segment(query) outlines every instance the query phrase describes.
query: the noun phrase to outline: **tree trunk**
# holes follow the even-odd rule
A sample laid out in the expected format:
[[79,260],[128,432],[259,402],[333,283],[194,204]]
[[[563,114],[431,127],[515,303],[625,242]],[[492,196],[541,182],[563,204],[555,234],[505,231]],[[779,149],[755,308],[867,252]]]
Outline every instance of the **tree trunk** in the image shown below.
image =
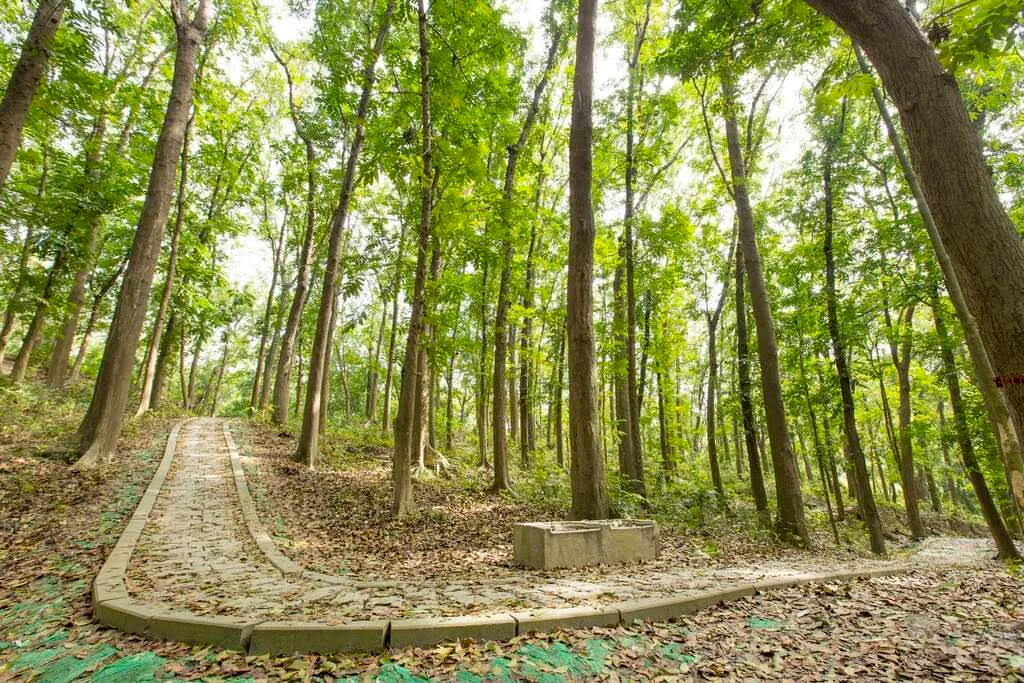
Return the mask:
[[981,508],[982,514],[996,544],[999,558],[1005,560],[1020,561],[1020,557],[1007,530],[982,473],[974,451],[965,408],[963,403],[953,347],[947,328],[936,290],[931,292],[931,303],[935,328],[941,350],[942,368],[950,397],[950,403],[953,413],[955,430],[964,466]]
[[274,380],[272,421],[282,427],[287,423],[290,394],[291,371],[296,342],[310,287],[310,271],[316,223],[316,155],[312,139],[301,123],[295,103],[291,73],[286,63],[271,46],[274,56],[285,72],[289,96],[289,110],[297,135],[304,144],[306,160],[306,210],[304,232],[299,254],[295,289],[282,338]]
[[511,270],[514,253],[513,232],[509,211],[515,190],[515,182],[518,159],[526,144],[539,112],[542,97],[547,85],[561,45],[562,32],[560,27],[555,27],[552,32],[546,63],[539,80],[536,84],[517,141],[508,147],[502,194],[501,219],[505,236],[501,248],[501,265],[495,323],[495,344],[492,388],[493,392],[492,417],[494,475],[493,490],[509,489],[505,401],[507,348],[509,333],[507,326],[507,316],[511,301],[510,290]]
[[[1006,397],[996,384],[992,364],[977,322],[969,309],[952,260],[940,236],[940,232],[922,189],[879,88],[873,86],[872,94],[886,128],[888,137],[916,203],[943,274],[947,290],[963,329],[977,383],[1007,470],[1011,493],[1018,507],[1024,507],[1024,459],[1019,438],[1019,424],[1015,426]],[[854,48],[862,72],[869,73],[868,65],[859,49]]]
[[394,374],[395,352],[397,341],[398,311],[398,301],[407,223],[402,221],[392,284],[392,304],[385,384],[383,394],[383,405],[381,423],[381,434],[386,434],[391,427],[390,409],[392,389]]
[[833,358],[839,381],[843,413],[843,427],[850,460],[853,466],[860,515],[868,531],[872,552],[882,557],[886,553],[883,529],[869,482],[870,477],[861,443],[856,421],[853,385],[847,362],[847,354],[845,344],[839,328],[837,295],[833,241],[834,210],[832,180],[832,153],[842,134],[844,122],[839,122],[837,131],[827,141],[824,156],[823,180],[824,194],[824,251],[826,271],[826,294],[828,325],[833,351]]
[[371,424],[376,421],[377,398],[379,379],[380,356],[382,348],[387,319],[387,302],[385,299],[382,308],[381,318],[372,357],[371,365],[367,380],[366,417]]
[[81,379],[81,370],[88,347],[90,337],[98,321],[102,302],[110,290],[118,280],[128,260],[126,255],[115,270],[104,282],[94,296],[89,318],[85,327],[76,357],[69,374],[69,383],[74,384]]
[[285,322],[284,317],[286,304],[289,300],[288,295],[289,283],[283,283],[279,295],[277,305],[277,312],[274,324],[274,330],[266,360],[263,367],[263,375],[260,385],[260,392],[258,400],[258,410],[262,413],[269,403],[272,383],[280,349],[282,328]]
[[172,0],[171,8],[176,24],[177,48],[171,93],[157,145],[146,196],[108,338],[90,406],[78,432],[82,457],[74,464],[76,469],[94,468],[116,448],[131,382],[132,367],[145,317],[150,290],[165,227],[193,91],[198,51],[206,35],[210,0],[200,0],[194,19],[188,20],[182,0]]
[[417,0],[419,48],[421,123],[421,172],[418,179],[420,191],[420,215],[418,228],[417,255],[409,326],[401,378],[395,433],[392,478],[393,488],[391,514],[400,519],[415,511],[410,470],[414,456],[418,461],[422,447],[422,405],[423,373],[426,369],[425,354],[421,354],[421,346],[425,323],[424,313],[428,250],[430,246],[434,179],[431,113],[428,21],[425,0]]
[[53,41],[67,4],[66,0],[40,0],[34,19],[22,48],[19,59],[10,76],[0,107],[0,192],[2,192],[19,147],[24,124],[35,93],[45,73]]
[[[144,373],[141,383],[141,395],[139,405],[135,416],[139,417],[147,411],[156,408],[159,402],[158,379],[159,356],[162,346],[162,339],[175,281],[179,247],[186,211],[189,151],[194,115],[186,123],[181,154],[180,173],[177,196],[175,221],[171,238],[166,272],[159,306],[153,326],[144,367]],[[171,331],[169,324],[167,330]]]
[[15,319],[15,308],[21,301],[23,292],[28,280],[28,265],[34,246],[35,234],[42,202],[45,195],[49,168],[48,163],[48,148],[44,146],[42,160],[43,167],[38,184],[32,218],[27,222],[26,233],[18,263],[18,269],[14,286],[9,296],[0,333],[0,365],[3,364],[11,335],[13,331]]
[[559,329],[559,337],[557,361],[557,380],[553,394],[555,431],[556,461],[559,466],[564,468],[563,401],[564,385],[566,340],[565,339],[565,325],[564,320]]
[[476,396],[476,410],[478,445],[481,467],[488,467],[487,452],[487,398],[489,394],[487,386],[487,351],[488,347],[487,330],[488,309],[487,302],[488,264],[484,261],[481,271],[481,283],[480,296],[481,300],[480,315],[480,357]]
[[[873,62],[900,113],[914,168],[920,171],[922,195],[933,216],[937,232],[961,288],[970,313],[974,315],[995,374],[1005,380],[1003,389],[1020,436],[1024,417],[1024,369],[1024,247],[996,191],[985,160],[980,137],[972,125],[955,79],[942,69],[934,49],[899,0],[807,0],[810,4],[845,29]],[[1024,476],[1017,474],[1011,487],[1019,501],[1024,497]]]
[[569,147],[570,229],[567,288],[567,319],[569,374],[569,437],[571,453],[570,463],[572,503],[570,516],[575,519],[606,519],[609,510],[605,487],[604,463],[600,456],[598,441],[598,417],[595,393],[596,389],[595,345],[593,323],[593,256],[595,232],[592,198],[592,145],[593,133],[592,110],[595,40],[597,17],[597,0],[579,0]]
[[[259,408],[264,365],[271,365],[267,345],[271,332],[271,322],[273,311],[275,290],[281,275],[286,230],[288,219],[288,205],[285,204],[284,216],[279,229],[276,242],[271,231],[269,236],[272,252],[272,275],[265,306],[264,315],[261,323],[260,338],[258,349],[256,366],[252,381],[249,404],[249,415],[254,415]],[[264,198],[264,224],[269,228],[269,209]]]
[[750,374],[750,357],[746,316],[744,274],[744,257],[741,249],[737,248],[735,256],[735,293],[738,384],[745,445],[750,476],[751,489],[757,511],[763,525],[770,525],[767,496],[758,449],[752,397],[752,388]]
[[57,277],[62,270],[66,261],[67,248],[61,245],[48,271],[43,290],[37,300],[32,319],[25,334],[19,351],[15,358],[10,376],[13,383],[19,383],[25,379],[32,354],[41,337],[47,314],[52,300]]
[[779,363],[774,325],[767,287],[761,267],[756,235],[754,217],[748,193],[748,182],[736,114],[736,96],[731,74],[726,71],[722,75],[722,92],[726,107],[725,121],[733,191],[739,225],[739,240],[746,270],[749,274],[749,285],[757,335],[763,399],[774,471],[778,514],[775,531],[782,539],[807,544],[808,538],[797,464],[790,446],[779,369]]
[[301,432],[294,458],[311,468],[315,468],[318,455],[320,418],[320,393],[331,340],[328,336],[332,303],[335,297],[339,270],[343,235],[352,197],[354,193],[359,159],[365,139],[365,128],[370,100],[376,77],[375,71],[395,10],[395,0],[388,0],[386,9],[377,32],[375,41],[364,65],[365,76],[355,118],[356,124],[348,151],[341,193],[338,204],[332,217],[320,304],[309,363],[309,372]]
[[[890,339],[890,351],[893,363],[897,372],[899,392],[898,431],[898,441],[900,456],[898,460],[901,477],[903,496],[911,534],[915,538],[923,538],[926,533],[920,517],[918,495],[915,474],[912,439],[910,431],[912,414],[911,414],[909,369],[912,345],[912,326],[914,307],[912,302],[900,316],[898,333],[900,337],[898,345],[895,338]],[[891,335],[895,333],[887,316]]]

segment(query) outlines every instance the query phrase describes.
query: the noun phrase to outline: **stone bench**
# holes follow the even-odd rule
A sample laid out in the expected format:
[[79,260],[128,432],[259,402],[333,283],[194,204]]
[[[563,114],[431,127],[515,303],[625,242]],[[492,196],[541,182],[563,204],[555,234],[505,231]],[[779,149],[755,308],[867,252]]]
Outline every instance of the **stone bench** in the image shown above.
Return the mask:
[[660,552],[659,530],[654,520],[628,520],[591,520],[571,522],[541,522],[519,523],[514,526],[514,559],[517,565],[538,569],[547,569],[643,561],[657,558]]

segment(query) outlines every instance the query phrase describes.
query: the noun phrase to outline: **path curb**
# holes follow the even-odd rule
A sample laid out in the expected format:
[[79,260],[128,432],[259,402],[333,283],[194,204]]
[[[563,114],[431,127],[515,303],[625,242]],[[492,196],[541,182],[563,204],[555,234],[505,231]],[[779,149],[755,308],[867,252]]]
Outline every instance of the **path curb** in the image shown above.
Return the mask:
[[[445,641],[463,639],[507,640],[530,633],[576,628],[627,626],[638,621],[661,621],[695,613],[717,605],[761,593],[797,586],[897,575],[916,569],[910,561],[884,567],[816,573],[782,577],[720,589],[586,607],[543,609],[503,614],[353,622],[337,625],[316,622],[250,621],[239,618],[195,614],[166,604],[134,600],[128,594],[125,577],[128,565],[172,464],[181,427],[191,420],[177,422],[169,434],[161,464],[122,534],[92,583],[93,615],[98,622],[121,631],[157,639],[168,639],[241,651],[247,654],[293,654],[341,652],[375,652],[390,648],[433,645]],[[226,421],[223,430],[237,491],[248,531],[268,560],[283,574],[297,574],[339,584],[348,580],[307,570],[282,554],[261,523],[242,468],[238,450]]]

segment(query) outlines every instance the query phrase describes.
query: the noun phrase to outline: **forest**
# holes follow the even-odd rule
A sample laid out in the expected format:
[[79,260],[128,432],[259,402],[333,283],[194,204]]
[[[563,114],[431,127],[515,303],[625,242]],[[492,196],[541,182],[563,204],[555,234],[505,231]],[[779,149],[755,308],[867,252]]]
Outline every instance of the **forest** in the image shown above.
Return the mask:
[[[168,678],[339,680],[675,680],[681,678],[881,679],[894,676],[1013,680],[1024,675],[1024,573],[1024,6],[1020,0],[18,0],[0,3],[0,437],[0,680],[150,680]],[[652,562],[533,572],[511,558],[516,522],[656,520],[662,553]],[[375,646],[341,647],[267,628],[274,623],[358,624],[388,622]],[[183,631],[161,630],[160,610],[114,624],[108,610],[157,604],[240,630],[227,645],[193,623]],[[742,580],[749,593],[713,599],[709,610],[628,614],[627,604],[731,587]],[[578,610],[559,630],[525,628],[543,609]],[[421,638],[401,619],[439,621]],[[510,636],[495,626],[509,612]]]

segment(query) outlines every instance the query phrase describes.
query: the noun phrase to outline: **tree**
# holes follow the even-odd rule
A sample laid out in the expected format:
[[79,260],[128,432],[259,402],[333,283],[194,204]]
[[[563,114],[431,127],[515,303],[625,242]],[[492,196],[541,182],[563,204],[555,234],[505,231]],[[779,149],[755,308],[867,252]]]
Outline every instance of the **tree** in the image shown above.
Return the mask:
[[414,505],[410,474],[413,452],[421,452],[418,441],[422,436],[422,403],[426,365],[426,356],[421,347],[425,323],[425,298],[427,261],[431,238],[431,221],[436,174],[433,167],[429,40],[427,11],[424,0],[417,0],[418,20],[421,118],[421,169],[418,180],[420,188],[420,214],[418,227],[417,254],[412,304],[400,388],[395,430],[395,446],[392,460],[393,476],[392,515],[400,519],[412,512]]
[[749,197],[748,181],[736,112],[737,106],[734,78],[727,65],[721,74],[722,94],[725,110],[725,122],[732,189],[737,214],[739,242],[747,274],[757,334],[757,343],[767,427],[775,475],[776,499],[778,511],[775,530],[782,538],[807,544],[809,540],[803,509],[803,502],[796,459],[792,451],[782,394],[775,329],[765,279],[762,272],[755,228],[755,220]]
[[356,174],[365,137],[366,121],[376,76],[376,67],[389,31],[395,10],[395,0],[388,0],[371,49],[364,62],[362,87],[356,114],[356,124],[348,150],[340,197],[331,220],[320,306],[313,341],[302,426],[295,459],[311,468],[315,467],[317,458],[321,415],[320,408],[321,390],[331,342],[329,335],[330,320],[336,293],[343,235],[356,183]]
[[597,11],[597,0],[580,0],[578,10],[569,155],[570,221],[569,262],[567,284],[567,322],[568,344],[570,473],[572,496],[571,516],[575,519],[600,519],[608,516],[608,503],[605,491],[604,465],[599,449],[595,374],[596,368],[593,321],[593,255],[595,232],[592,198],[592,151],[593,129],[592,115],[594,58]]
[[841,26],[870,58],[899,111],[914,168],[920,180],[922,192],[972,314],[976,320],[997,376],[1008,380],[1003,392],[1013,409],[1018,435],[1024,432],[1024,383],[1012,380],[1024,377],[1024,247],[992,184],[977,131],[973,127],[955,78],[943,69],[934,50],[908,10],[897,0],[807,0],[808,4]]
[[193,92],[197,55],[206,35],[209,20],[210,0],[200,0],[193,17],[189,18],[183,0],[172,0],[170,7],[175,26],[177,43],[172,88],[155,154],[146,196],[111,326],[92,400],[78,431],[81,456],[75,464],[77,470],[93,468],[115,450],[128,398],[132,367],[143,324],[154,272],[166,223]]
[[66,0],[40,0],[26,39],[22,47],[19,59],[12,72],[0,105],[0,192],[2,192],[19,147],[23,128],[33,99],[46,70],[55,36],[59,27],[67,4]]

